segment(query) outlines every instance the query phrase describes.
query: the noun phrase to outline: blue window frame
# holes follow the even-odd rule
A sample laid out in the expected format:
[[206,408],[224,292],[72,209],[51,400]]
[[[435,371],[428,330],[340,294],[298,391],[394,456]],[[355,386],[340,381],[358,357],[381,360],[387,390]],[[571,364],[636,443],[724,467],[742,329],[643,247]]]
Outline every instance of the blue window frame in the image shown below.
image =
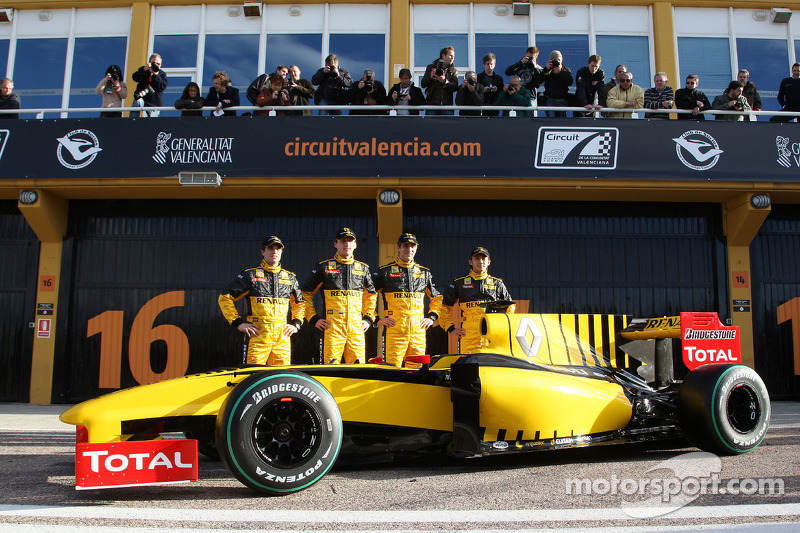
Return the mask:
[[[653,86],[652,81],[653,74],[650,70],[649,43],[647,36],[598,35],[596,39],[596,49],[602,60],[602,66],[606,75],[606,81],[610,81],[613,77],[617,65],[624,64],[634,77],[634,83],[646,89]],[[676,88],[674,82],[669,84]]]
[[347,69],[354,80],[360,80],[364,70],[369,69],[374,71],[378,80],[384,83],[385,61],[385,36],[381,34],[331,34],[329,40],[329,50],[336,55],[342,68]]
[[537,62],[543,67],[547,64],[551,51],[558,50],[562,53],[563,59],[563,64],[571,70],[573,75],[573,88],[575,84],[574,79],[578,69],[586,64],[589,54],[589,49],[588,36],[584,35],[544,34],[537,34],[536,39],[536,45],[541,52]]
[[[154,47],[152,52],[158,53],[162,58],[164,67],[185,68],[196,68],[198,39],[196,35],[156,35],[154,38]],[[142,64],[148,58],[141,58]]]
[[269,34],[266,40],[266,69],[269,73],[274,72],[276,67],[281,64],[286,66],[297,65],[301,71],[301,77],[310,80],[313,75],[322,65],[322,34]]
[[504,74],[505,70],[523,57],[528,46],[528,34],[475,34],[475,64],[476,72],[483,72],[483,57],[490,52],[494,53],[497,58],[495,72],[501,76],[507,81],[507,77]]
[[699,77],[699,90],[703,91],[710,103],[717,96],[723,93],[734,76],[731,72],[729,38],[678,37],[678,48],[680,67],[680,79],[675,82],[674,89],[685,88],[685,80],[688,75],[696,73]]
[[6,74],[8,65],[9,39],[0,39],[0,77],[6,77]]
[[16,45],[15,69],[14,76],[15,92],[20,95],[22,108],[61,108],[64,75],[66,60],[67,38],[49,38],[47,39],[18,39]]
[[[123,78],[126,82],[130,78],[124,70],[127,41],[126,37],[98,37],[94,38],[75,38],[69,102],[69,108],[88,107],[100,107],[102,100],[102,96],[95,93],[96,84],[104,77],[107,66],[115,64],[122,68]],[[70,118],[97,116],[97,113],[70,113]],[[91,65],[92,70],[87,72],[87,65]]]
[[[790,76],[791,71],[787,44],[786,40],[771,39],[737,38],[737,56],[739,68],[748,70],[750,74],[750,81],[754,83],[762,99],[762,110],[779,110],[780,106],[777,100],[777,92],[782,79]],[[767,121],[769,117],[760,115],[759,120]]]
[[[181,97],[186,86],[191,81],[191,77],[183,76],[173,76],[169,78],[169,84],[163,95],[164,105],[167,106],[174,106],[175,101]],[[180,116],[180,110],[169,110],[167,111],[162,111],[160,116],[171,117],[175,117]],[[197,84],[201,86],[201,95],[204,96],[207,94],[207,89],[204,90],[201,84]],[[249,104],[245,99],[244,105]]]
[[[245,92],[251,82],[259,75],[257,61],[258,56],[259,36],[250,34],[238,35],[226,35],[208,34],[205,40],[205,47],[203,73],[204,79],[198,82],[204,89],[204,95],[212,84],[212,77],[216,71],[225,71],[235,87]],[[186,85],[182,84],[181,92]]]
[[468,64],[468,58],[461,57],[469,53],[468,40],[467,34],[428,34],[420,33],[414,35],[414,65],[418,68],[424,68],[440,57],[440,50],[448,46],[453,46],[455,50],[455,61],[456,65],[463,65]]

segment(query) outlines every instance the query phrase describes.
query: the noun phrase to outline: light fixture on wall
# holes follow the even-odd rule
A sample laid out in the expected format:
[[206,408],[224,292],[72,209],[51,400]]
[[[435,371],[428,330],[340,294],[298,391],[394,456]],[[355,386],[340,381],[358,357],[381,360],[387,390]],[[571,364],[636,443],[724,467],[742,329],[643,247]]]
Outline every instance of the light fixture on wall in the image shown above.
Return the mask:
[[757,9],[759,10],[754,10],[752,13],[752,18],[756,21],[763,22],[767,20],[769,18],[770,12],[766,10],[762,9]]
[[218,187],[222,184],[222,177],[216,172],[179,172],[178,176],[180,185],[189,186]]
[[242,11],[242,7],[237,5],[238,6],[229,6],[227,9],[227,15],[230,17],[237,17],[241,15]]
[[13,20],[14,8],[0,8],[0,23],[6,22],[10,22]]
[[380,191],[379,196],[379,201],[384,205],[396,205],[400,201],[401,197],[400,192],[396,190],[387,190],[389,189]]
[[765,209],[771,207],[771,197],[767,194],[755,194],[750,198],[750,202],[753,207],[757,209]]
[[301,16],[303,13],[303,7],[298,5],[293,5],[288,8],[288,12],[290,16]]
[[527,2],[512,2],[513,15],[518,16],[530,16],[531,4]]
[[262,2],[250,2],[246,1],[243,6],[244,12],[245,17],[261,17]]
[[34,190],[22,190],[19,195],[19,202],[24,205],[32,205],[36,203],[39,199],[39,195],[38,191]]
[[770,17],[773,23],[788,23],[792,15],[792,11],[787,8],[772,8],[770,12]]
[[53,12],[50,10],[41,10],[43,11],[39,11],[38,16],[39,20],[43,22],[49,21],[51,20],[53,16]]
[[569,12],[569,8],[567,6],[563,5],[559,5],[554,8],[553,12],[555,16],[560,17],[564,17],[568,16]]
[[495,15],[498,16],[507,16],[511,11],[511,9],[506,5],[497,5],[494,10]]

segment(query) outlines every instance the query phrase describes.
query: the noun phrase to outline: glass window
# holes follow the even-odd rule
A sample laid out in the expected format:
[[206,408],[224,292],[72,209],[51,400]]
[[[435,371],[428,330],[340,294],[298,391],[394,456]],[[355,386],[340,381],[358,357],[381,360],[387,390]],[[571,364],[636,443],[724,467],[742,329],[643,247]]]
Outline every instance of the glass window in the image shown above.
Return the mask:
[[322,65],[322,34],[268,34],[266,44],[266,71],[272,74],[277,66],[282,64],[287,66],[296,65],[301,69],[301,77],[310,80],[313,75]]
[[568,67],[572,72],[573,76],[573,87],[574,85],[574,79],[578,69],[586,64],[589,56],[589,49],[588,36],[584,35],[544,34],[537,34],[536,39],[536,45],[541,52],[537,62],[543,67],[547,64],[551,50],[558,50],[562,53],[564,65]]
[[528,34],[475,34],[475,64],[476,72],[483,72],[483,56],[490,52],[494,53],[497,57],[496,73],[506,78],[504,74],[506,68],[512,65],[518,61],[525,55],[525,51],[528,47]]
[[[762,99],[762,110],[779,110],[780,106],[777,100],[777,93],[781,80],[791,74],[787,44],[785,40],[771,39],[738,38],[737,43],[737,55],[739,68],[748,70],[750,74],[750,81],[754,83]],[[760,116],[758,120],[769,120],[768,116]]]
[[[197,68],[197,47],[198,39],[196,35],[156,35],[154,38],[154,45],[153,52],[158,53],[162,58],[164,68]],[[148,58],[141,58],[142,64]]]
[[0,39],[0,77],[6,77],[7,73],[7,64],[9,48],[9,40],[5,39]]
[[52,39],[17,39],[14,79],[16,93],[20,95],[23,108],[61,108],[67,43],[67,38],[54,38]]
[[[104,78],[107,67],[113,64],[119,65],[123,72],[123,78],[127,83],[130,78],[124,70],[127,42],[127,37],[99,37],[97,38],[76,38],[74,47],[69,104],[70,108],[85,107],[100,107],[102,102],[102,96],[96,94],[95,89],[99,81]],[[70,113],[70,118],[97,116],[97,113]]]
[[685,87],[685,80],[688,75],[696,73],[699,77],[699,88],[711,102],[717,96],[723,93],[732,79],[729,43],[729,38],[678,37],[678,47],[680,70],[680,79],[672,86],[676,89]]
[[251,82],[259,75],[257,62],[258,54],[259,36],[250,34],[238,35],[229,35],[206,35],[203,74],[204,78],[200,85],[207,88],[212,85],[212,77],[216,71],[225,71],[235,87],[245,92]]
[[[163,94],[164,106],[174,106],[175,101],[181,97],[186,86],[192,80],[191,77],[185,76],[171,76],[168,81],[169,81],[168,87]],[[171,117],[175,117],[180,116],[180,110],[170,110],[168,111],[162,111],[160,116]],[[204,98],[208,91],[201,86],[201,93]],[[250,103],[245,101],[242,105]]]
[[440,50],[448,46],[453,46],[455,50],[455,65],[466,65],[469,63],[467,55],[469,50],[467,34],[415,34],[414,47],[414,62],[415,68],[424,68],[440,57]]
[[650,70],[649,45],[648,36],[597,35],[596,40],[596,49],[602,60],[602,66],[606,74],[606,80],[610,82],[617,65],[625,64],[629,72],[633,73],[634,83],[646,89],[652,86],[652,76]]
[[364,70],[369,69],[375,71],[377,79],[383,82],[385,77],[385,36],[381,34],[331,34],[329,40],[329,52],[336,54],[342,67],[350,72],[351,77],[355,80],[360,80]]

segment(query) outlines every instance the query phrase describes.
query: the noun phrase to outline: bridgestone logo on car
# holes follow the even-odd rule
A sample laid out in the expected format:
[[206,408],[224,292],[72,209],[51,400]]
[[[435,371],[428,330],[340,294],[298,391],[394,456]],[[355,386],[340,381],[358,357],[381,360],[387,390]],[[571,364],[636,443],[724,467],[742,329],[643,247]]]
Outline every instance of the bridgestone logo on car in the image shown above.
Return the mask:
[[282,383],[277,385],[273,385],[254,392],[252,396],[255,403],[257,404],[271,395],[289,392],[296,392],[309,398],[312,402],[316,403],[320,401],[321,397],[307,387],[296,383]]
[[[729,381],[725,383],[718,396],[720,402],[727,402],[729,390],[740,385],[742,380],[755,380],[757,377],[753,371],[745,368],[745,369],[736,370],[731,376]],[[734,444],[745,447],[758,443],[768,428],[767,418],[765,418],[757,434],[750,439],[746,440],[739,440],[734,435]]]
[[736,330],[700,330],[686,329],[684,337],[685,340],[729,340],[736,339]]
[[303,480],[312,475],[320,468],[323,466],[323,462],[319,459],[314,466],[309,468],[304,472],[295,475],[285,476],[277,476],[274,474],[264,471],[257,467],[256,471],[258,475],[263,476],[266,481],[273,481],[277,483],[292,483]]

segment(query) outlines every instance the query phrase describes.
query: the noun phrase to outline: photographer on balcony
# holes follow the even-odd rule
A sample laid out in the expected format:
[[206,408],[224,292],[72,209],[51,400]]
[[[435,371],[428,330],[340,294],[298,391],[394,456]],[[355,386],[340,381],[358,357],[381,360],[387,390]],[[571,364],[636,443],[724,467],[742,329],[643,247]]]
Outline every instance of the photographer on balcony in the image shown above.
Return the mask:
[[[478,83],[476,73],[472,71],[468,71],[465,75],[465,77],[456,95],[456,105],[461,106],[480,106],[484,105],[485,88],[482,84]],[[459,110],[459,116],[481,116],[481,110]]]
[[373,70],[368,69],[363,72],[362,78],[354,88],[351,105],[356,108],[349,111],[349,115],[386,115],[387,111],[370,111],[363,106],[386,105],[386,90],[382,82],[375,79],[375,74]]
[[[742,95],[744,86],[740,81],[731,81],[725,93],[714,98],[712,105],[712,109],[716,110],[735,111],[750,111],[751,108],[746,98]],[[740,121],[745,120],[742,114],[737,115],[729,114],[719,115],[715,115],[715,120]]]
[[[341,105],[349,103],[350,99],[349,92],[353,85],[353,80],[347,70],[339,68],[339,62],[338,57],[334,54],[330,54],[325,60],[325,66],[321,68],[313,75],[311,80],[312,84],[318,86],[314,97],[315,105]],[[319,115],[342,115],[342,110],[319,110]]]
[[[101,79],[96,88],[96,94],[102,95],[102,108],[120,108],[128,93],[127,86],[124,81],[120,67],[117,65],[110,65],[106,71],[105,77]],[[122,118],[122,112],[100,112],[100,118]]]
[[[453,97],[458,89],[458,72],[454,65],[455,52],[453,46],[443,48],[440,52],[440,57],[428,66],[421,81],[421,86],[426,95],[426,105],[436,105],[449,106],[453,105]],[[425,115],[454,115],[454,110],[426,110]]]
[[[153,53],[149,58],[148,63],[137,70],[132,76],[133,81],[137,83],[136,90],[134,94],[134,106],[141,107],[163,107],[163,93],[168,85],[167,74],[161,69],[162,63],[162,59],[159,54]],[[144,116],[157,117],[161,111],[154,110],[152,111],[146,111]],[[139,116],[139,112],[132,112],[130,116]]]

